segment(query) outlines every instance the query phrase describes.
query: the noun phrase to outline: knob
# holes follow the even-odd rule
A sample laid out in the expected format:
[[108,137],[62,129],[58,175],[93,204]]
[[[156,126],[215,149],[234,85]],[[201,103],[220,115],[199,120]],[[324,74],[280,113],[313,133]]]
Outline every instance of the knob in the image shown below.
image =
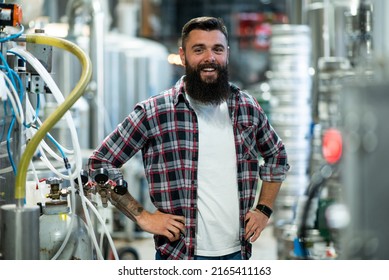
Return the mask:
[[116,186],[114,188],[114,192],[120,195],[124,195],[127,191],[128,187],[128,185],[126,181],[122,179],[120,179],[116,181]]
[[[84,184],[88,183],[89,179],[88,172],[86,170],[82,170],[81,169],[80,174],[82,185],[86,185]],[[79,185],[78,181],[78,177],[76,178],[75,178],[74,182],[78,185]]]
[[99,184],[103,184],[107,182],[109,177],[108,176],[108,171],[106,169],[102,168],[95,170],[94,175],[94,181]]

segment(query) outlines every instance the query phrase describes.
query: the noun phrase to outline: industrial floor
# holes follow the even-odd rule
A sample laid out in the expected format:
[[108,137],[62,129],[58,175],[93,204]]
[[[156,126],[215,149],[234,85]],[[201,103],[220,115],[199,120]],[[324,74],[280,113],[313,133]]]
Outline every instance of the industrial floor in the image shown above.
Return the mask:
[[[270,224],[264,231],[260,237],[257,241],[253,243],[253,252],[251,260],[277,260],[277,242],[274,236],[273,231],[273,226]],[[130,242],[125,244],[121,243],[122,244],[118,243],[118,251],[121,246],[127,246],[131,247],[136,250],[139,255],[139,260],[154,260],[155,254],[153,239],[151,235],[144,234],[142,238],[137,238]]]

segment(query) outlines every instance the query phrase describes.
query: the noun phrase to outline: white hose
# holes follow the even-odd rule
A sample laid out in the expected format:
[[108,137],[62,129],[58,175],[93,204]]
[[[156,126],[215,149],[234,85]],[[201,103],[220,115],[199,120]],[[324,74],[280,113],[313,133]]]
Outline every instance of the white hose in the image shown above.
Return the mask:
[[[38,59],[35,58],[32,54],[25,50],[19,47],[17,47],[10,50],[20,55],[25,58],[28,63],[35,69],[42,78],[51,91],[54,97],[59,104],[64,102],[64,98],[62,94],[57,85],[51,76],[43,66]],[[82,168],[82,157],[79,144],[77,133],[72,117],[69,111],[65,113],[66,121],[69,127],[71,134],[72,142],[74,147],[75,161],[75,169],[73,173],[70,173],[68,179],[71,180],[76,178],[80,172]]]
[[[63,163],[63,158],[53,151],[47,143],[46,143],[43,139],[38,147],[38,149],[41,155],[41,159],[54,174],[63,179],[66,180],[70,179],[69,177],[65,175],[58,171],[57,170],[51,163],[47,157],[45,151],[46,151],[55,159],[59,162]],[[42,124],[41,120],[36,116],[34,115],[36,114],[35,110],[32,106],[28,96],[26,96],[26,115],[27,123],[28,123],[32,122],[35,117],[35,122],[36,122],[40,125]],[[26,135],[26,139],[28,139],[32,138],[35,133],[37,128],[31,127],[26,129],[25,133]],[[32,166],[32,163],[29,165]],[[63,152],[67,153],[67,151]],[[60,147],[62,148],[61,144]]]
[[[51,171],[59,177],[65,179],[63,180],[71,179],[65,175],[58,171],[57,170],[51,163],[47,157],[45,151],[47,151],[53,158],[62,163],[63,163],[63,158],[55,153],[44,140],[42,140],[38,147],[38,149],[41,155],[41,159]],[[29,101],[28,96],[26,99],[26,108],[27,106],[26,115],[27,121],[30,122],[34,119],[35,111]],[[31,139],[36,131],[36,128],[31,127],[33,128],[28,128],[25,133],[26,135],[26,139]],[[40,126],[41,122],[39,118],[37,118],[36,121]]]
[[34,180],[39,189],[39,192],[41,200],[42,205],[45,205],[45,196],[42,192],[42,187],[41,189],[40,184],[37,171],[36,170],[33,162],[31,161],[30,165],[31,167],[34,178]]
[[5,174],[9,172],[12,172],[13,170],[12,166],[11,166],[9,167],[8,167],[0,169],[0,174]]
[[[69,226],[68,227],[67,233],[64,240],[56,253],[52,258],[52,260],[56,260],[61,255],[67,244],[70,238],[71,234],[73,230],[73,225],[76,218],[75,211],[72,211],[71,205],[75,205],[75,197],[74,184],[73,187],[71,189],[71,200],[70,207],[71,221]],[[68,172],[70,173],[70,171],[68,168]],[[70,182],[72,183],[73,181],[71,180]]]
[[[66,112],[65,117],[69,127],[71,134],[74,151],[75,169],[73,173],[68,169],[69,175],[57,174],[71,182],[72,204],[75,205],[75,196],[74,179],[78,177],[79,182],[81,182],[80,174],[82,167],[82,157],[79,144],[77,132],[70,112]],[[85,198],[82,186],[79,189],[83,209],[87,223],[88,229],[97,253],[98,259],[104,259],[98,244],[94,232],[93,227],[86,204],[88,204],[89,208],[93,211],[101,224],[106,234],[114,255],[115,259],[119,259],[111,236],[102,218],[91,202]],[[32,54],[21,48],[13,48],[12,51],[24,57],[43,79],[51,91],[58,104],[64,102],[64,98],[58,87],[51,76],[39,61]],[[56,259],[61,254],[67,243],[70,237],[72,226],[71,226],[60,248],[53,259]],[[45,156],[44,156],[46,163],[53,168]],[[75,214],[72,210],[72,222],[73,224]],[[45,142],[42,146],[47,148],[48,146]],[[41,149],[41,153],[45,155],[43,149]],[[51,153],[52,149],[46,149]],[[59,158],[58,155],[55,157]],[[31,111],[32,106],[30,108]]]
[[[27,106],[30,111],[31,111],[30,115],[31,120],[32,120],[35,114],[35,110],[34,109],[29,101],[28,97],[27,99]],[[74,150],[66,149],[68,148],[64,147],[58,143],[62,150],[67,154],[74,154]],[[43,122],[39,119],[41,118],[37,118],[36,121],[37,122],[39,126],[41,126]],[[46,146],[48,147],[47,151],[52,149],[47,145]],[[42,142],[46,144],[46,142],[42,140]]]
[[[0,79],[0,88],[2,91],[4,90],[9,99],[14,110],[17,121],[21,124],[23,124],[24,120],[24,114],[22,105],[20,101],[17,93],[12,83],[6,74],[2,71],[0,71],[2,79]],[[11,89],[11,92],[5,83],[6,81]]]
[[[35,115],[35,110],[31,104],[30,100],[29,99],[27,95],[26,97],[26,109],[27,107],[26,114],[27,118],[29,122],[33,121],[35,116],[36,118],[35,121],[39,125],[38,127],[42,125],[42,122],[39,117],[36,116]],[[63,158],[53,151],[49,145],[42,138],[41,144],[44,149],[54,158],[62,162]],[[59,143],[58,144],[61,148],[67,155],[72,154],[74,154],[74,150],[70,150],[64,147]],[[35,129],[36,128],[29,128],[28,131],[28,135],[26,131],[26,135],[30,138],[34,135]]]
[[[104,208],[103,210],[103,214],[102,219],[103,223],[106,224],[107,216],[107,208]],[[101,248],[103,248],[104,240],[104,234],[102,234],[100,235],[99,246]]]
[[[64,114],[71,133],[72,141],[74,147],[75,169],[73,173],[68,169],[69,175],[67,176],[56,171],[54,167],[51,165],[42,149],[40,150],[49,168],[62,178],[70,181],[72,186],[71,194],[75,195],[75,189],[73,180],[78,177],[81,182],[80,174],[82,167],[82,157],[79,144],[77,132],[70,112],[69,111]],[[64,102],[64,98],[57,85],[54,81],[51,76],[38,60],[33,55],[21,48],[13,48],[12,51],[24,57],[43,79],[51,91],[58,104]],[[91,220],[84,199],[81,199],[83,208],[89,231],[89,233],[95,246],[97,255],[99,259],[104,259],[98,245]],[[56,260],[63,251],[70,237],[72,229],[73,221],[75,220],[74,211],[72,211],[72,221],[69,229],[63,243],[62,243],[60,248],[52,258]],[[72,196],[73,205],[75,205],[75,198]],[[52,151],[50,148],[48,151]],[[82,187],[80,189],[82,193]],[[83,198],[83,192],[81,196]]]
[[[90,235],[91,235],[93,243],[95,247],[98,259],[103,260],[104,258],[101,251],[99,246],[97,240],[93,227],[92,221],[91,220],[86,202],[90,201],[85,197],[83,187],[80,183],[79,188],[79,190],[81,201],[82,206],[87,223]],[[78,182],[82,182],[80,174],[78,176]],[[98,217],[99,219],[99,215],[95,215]]]
[[95,214],[102,226],[110,244],[112,251],[116,260],[119,260],[118,254],[116,250],[116,248],[113,241],[108,229],[107,228],[105,223],[98,211],[90,201],[84,197],[81,198],[85,201]]

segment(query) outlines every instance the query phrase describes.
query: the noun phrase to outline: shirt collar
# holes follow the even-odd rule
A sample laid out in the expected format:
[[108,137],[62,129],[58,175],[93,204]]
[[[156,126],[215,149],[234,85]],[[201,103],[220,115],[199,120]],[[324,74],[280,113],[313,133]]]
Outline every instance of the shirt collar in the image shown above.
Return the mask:
[[185,101],[186,99],[185,94],[185,90],[184,81],[185,75],[178,80],[173,88],[174,88],[174,93],[175,91],[174,98],[174,105],[176,106],[179,102],[180,100]]

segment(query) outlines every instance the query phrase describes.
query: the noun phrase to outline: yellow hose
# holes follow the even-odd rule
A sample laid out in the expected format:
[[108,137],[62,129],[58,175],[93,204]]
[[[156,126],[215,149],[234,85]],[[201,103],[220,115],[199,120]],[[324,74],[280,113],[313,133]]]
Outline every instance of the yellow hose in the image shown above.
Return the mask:
[[18,171],[15,183],[15,199],[20,200],[24,199],[28,166],[37,148],[42,140],[50,130],[64,115],[72,106],[84,93],[86,87],[91,79],[92,73],[92,65],[90,59],[81,48],[71,42],[64,39],[42,35],[33,34],[29,35],[26,35],[26,42],[30,43],[48,45],[55,47],[61,48],[74,54],[80,61],[82,68],[81,76],[78,82],[72,91],[62,104],[46,119],[28,143],[24,152],[21,157],[18,167]]

